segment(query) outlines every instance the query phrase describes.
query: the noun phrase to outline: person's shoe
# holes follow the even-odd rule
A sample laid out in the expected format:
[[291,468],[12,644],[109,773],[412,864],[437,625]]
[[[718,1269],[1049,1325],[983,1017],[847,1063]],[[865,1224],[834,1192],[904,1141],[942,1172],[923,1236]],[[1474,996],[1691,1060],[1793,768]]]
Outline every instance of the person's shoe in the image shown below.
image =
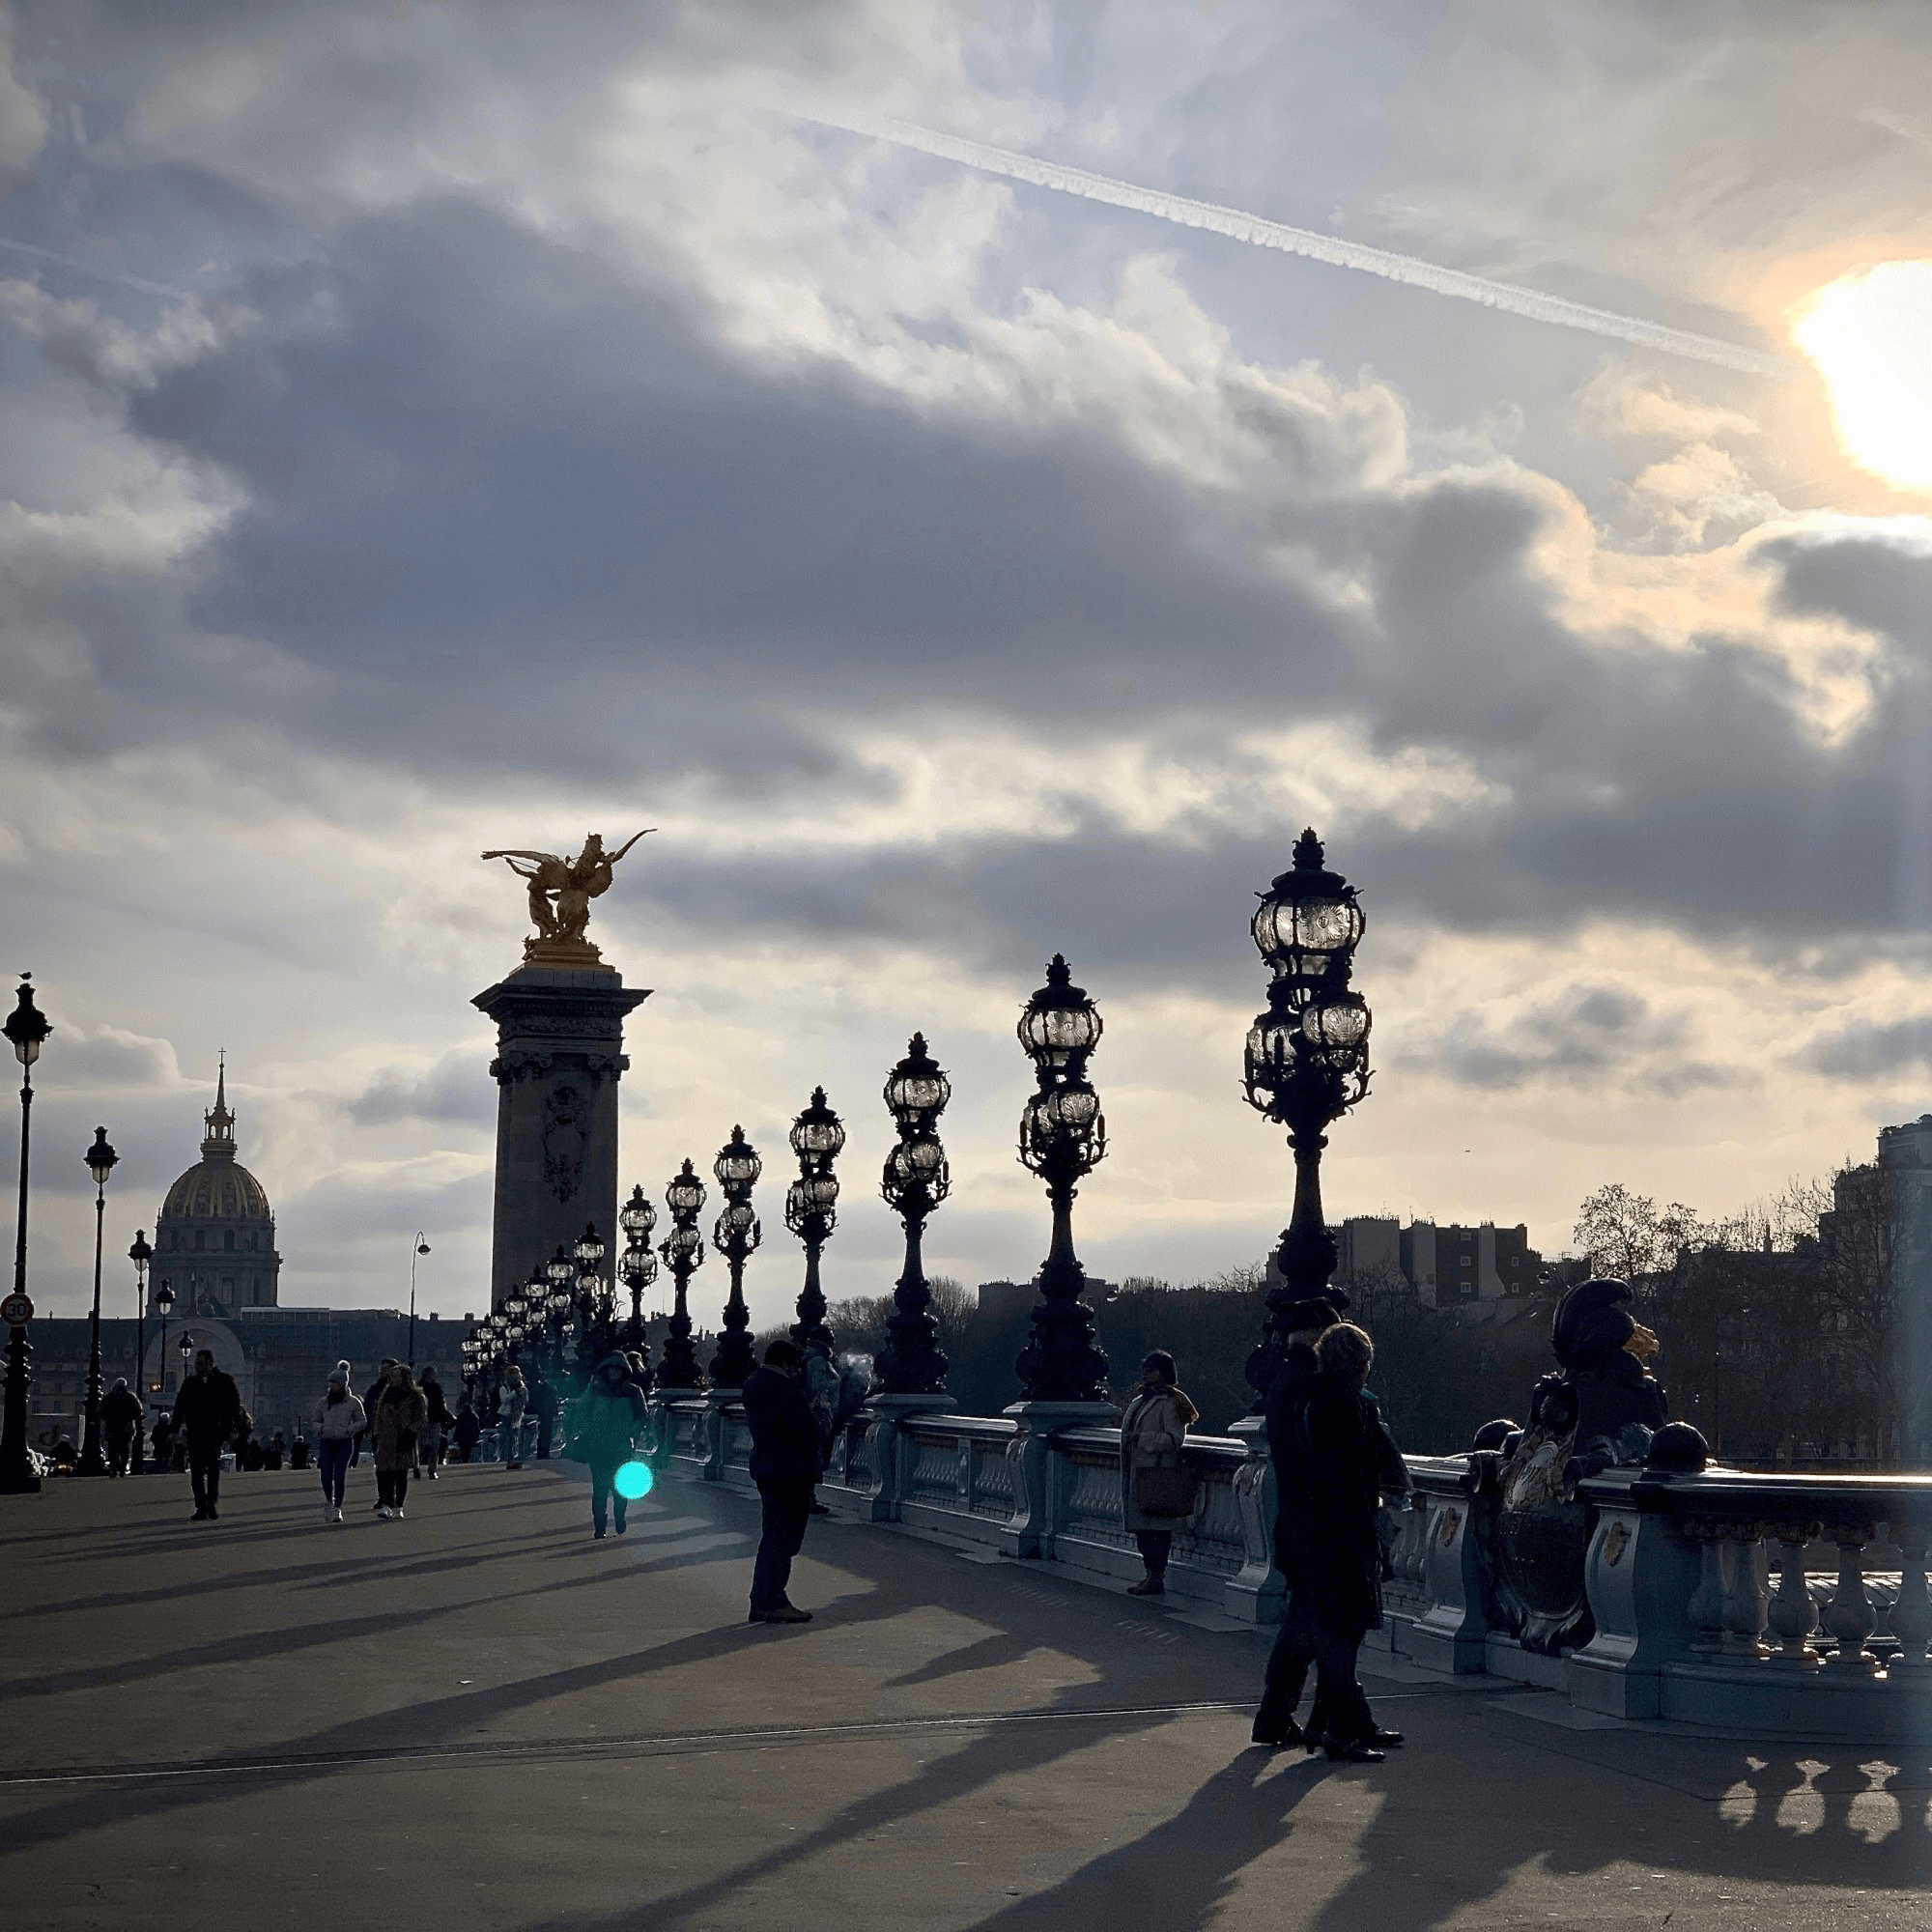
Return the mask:
[[764,1613],[762,1620],[768,1623],[792,1625],[810,1623],[812,1619],[811,1613],[787,1603]]
[[218,1510],[211,1506],[207,1513],[207,1517],[209,1520],[218,1520]]
[[1367,1742],[1376,1747],[1384,1749],[1402,1747],[1406,1742],[1405,1734],[1399,1731],[1378,1728],[1370,1733]]
[[199,1522],[207,1520],[207,1512],[202,1510],[196,1510],[188,1520],[195,1522]]
[[1299,1724],[1293,1718],[1279,1723],[1257,1717],[1251,1731],[1251,1744],[1271,1748],[1287,1748],[1304,1746],[1308,1742]]
[[1164,1595],[1164,1578],[1149,1577],[1140,1583],[1129,1588],[1125,1594],[1137,1597],[1148,1598]]
[[607,1533],[605,1528],[601,1525],[593,1525],[593,1540],[605,1540]]
[[333,1507],[330,1519],[332,1522],[339,1523],[344,1520],[342,1508],[338,1505]]
[[384,1520],[390,1520],[394,1513],[387,1504],[378,1504],[375,1513],[378,1519]]
[[1379,1763],[1386,1761],[1386,1753],[1366,1741],[1346,1741],[1330,1737],[1324,1742],[1328,1760],[1360,1763]]
[[405,1512],[399,1504],[391,1508],[390,1517],[392,1520],[404,1519]]
[[621,1536],[625,1534],[627,1529],[627,1520],[619,1519],[614,1521],[614,1531],[616,1535]]
[[504,1465],[505,1469],[510,1471],[519,1470],[523,1467],[522,1462],[518,1460],[509,1462]]

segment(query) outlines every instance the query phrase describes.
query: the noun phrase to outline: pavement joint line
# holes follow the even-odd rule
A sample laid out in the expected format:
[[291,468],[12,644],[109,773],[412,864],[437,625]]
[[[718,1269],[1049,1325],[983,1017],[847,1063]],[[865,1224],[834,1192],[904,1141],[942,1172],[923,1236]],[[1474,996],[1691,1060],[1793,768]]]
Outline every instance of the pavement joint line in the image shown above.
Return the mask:
[[[279,1770],[323,1771],[384,1763],[446,1759],[592,1755],[704,1746],[800,1744],[940,1731],[967,1731],[1013,1725],[1219,1714],[1250,1711],[1252,1698],[1071,1710],[972,1714],[865,1720],[811,1726],[716,1728],[703,1731],[405,1746],[319,1753],[262,1754],[242,1758],[130,1767],[84,1767],[0,1772],[0,1790],[52,1784],[112,1784],[248,1775]],[[1421,1693],[1378,1696],[1378,1703],[1399,1701]]]

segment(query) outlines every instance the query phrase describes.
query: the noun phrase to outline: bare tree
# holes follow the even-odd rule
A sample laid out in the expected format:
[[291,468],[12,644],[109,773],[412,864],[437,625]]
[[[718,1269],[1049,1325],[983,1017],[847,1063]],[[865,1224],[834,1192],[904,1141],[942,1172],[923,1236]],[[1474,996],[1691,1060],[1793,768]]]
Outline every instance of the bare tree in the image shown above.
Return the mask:
[[1610,1182],[1585,1198],[1573,1230],[1573,1241],[1586,1256],[1594,1273],[1636,1283],[1672,1267],[1681,1249],[1698,1242],[1704,1232],[1694,1209],[1676,1202],[1661,1209],[1653,1198],[1635,1194],[1621,1182]]

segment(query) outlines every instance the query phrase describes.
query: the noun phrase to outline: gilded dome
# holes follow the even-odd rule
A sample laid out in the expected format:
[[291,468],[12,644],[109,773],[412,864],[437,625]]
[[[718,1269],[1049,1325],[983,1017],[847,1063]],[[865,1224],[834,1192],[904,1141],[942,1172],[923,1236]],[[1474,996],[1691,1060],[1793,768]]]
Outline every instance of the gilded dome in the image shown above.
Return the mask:
[[270,1222],[272,1217],[265,1192],[256,1178],[229,1154],[228,1158],[207,1158],[181,1176],[168,1191],[161,1211],[164,1219],[212,1217]]
[[214,1108],[205,1114],[206,1135],[201,1145],[202,1160],[176,1180],[165,1198],[159,1217],[163,1223],[185,1217],[271,1222],[272,1216],[265,1191],[254,1176],[236,1159],[235,1118],[225,1101],[225,1064],[218,1080]]

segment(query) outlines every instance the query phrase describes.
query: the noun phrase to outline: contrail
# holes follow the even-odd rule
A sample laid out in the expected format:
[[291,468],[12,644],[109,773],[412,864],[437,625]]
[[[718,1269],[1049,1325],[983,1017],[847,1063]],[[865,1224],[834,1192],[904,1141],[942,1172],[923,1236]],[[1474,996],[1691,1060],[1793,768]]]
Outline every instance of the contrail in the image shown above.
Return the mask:
[[191,293],[134,275],[92,265],[41,246],[0,236],[0,249],[9,249],[59,265],[87,275],[143,292],[181,300],[196,300]]
[[838,118],[791,109],[794,118],[906,147],[978,169],[1223,235],[1251,245],[1276,249],[1558,326],[1761,377],[1784,381],[1796,373],[1792,364],[1749,347],[1594,307],[1348,240],[1270,221],[1247,213],[1135,185],[889,118],[852,111]]

